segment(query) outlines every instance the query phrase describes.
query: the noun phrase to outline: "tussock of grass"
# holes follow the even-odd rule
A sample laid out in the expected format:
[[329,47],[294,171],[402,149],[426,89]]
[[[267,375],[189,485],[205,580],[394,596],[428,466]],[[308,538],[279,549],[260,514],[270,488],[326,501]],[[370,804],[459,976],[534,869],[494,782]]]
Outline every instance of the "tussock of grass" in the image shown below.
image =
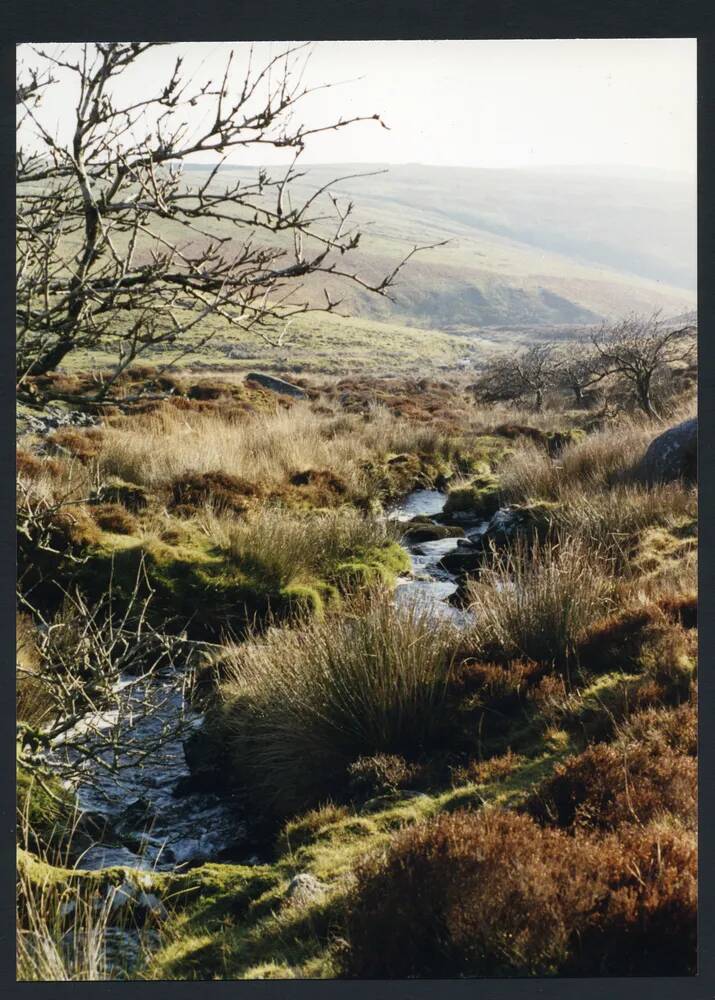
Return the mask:
[[396,609],[389,596],[373,592],[364,605],[325,620],[289,630],[272,630],[265,636],[229,650],[221,727],[236,773],[268,808],[283,815],[307,808],[342,788],[348,766],[359,757],[377,753],[418,753],[431,744],[446,724],[444,695],[457,640],[451,626],[435,624],[424,611],[408,607]]
[[607,568],[592,551],[588,551],[578,539],[563,537],[560,541],[524,542],[518,539],[512,546],[494,554],[489,566],[483,569],[478,580],[472,580],[468,585],[469,608],[475,619],[473,636],[478,648],[486,652],[495,648],[509,654],[565,665],[581,636],[594,619],[608,607],[613,587]]
[[[364,515],[349,507],[321,512],[299,512],[273,508],[265,508],[243,522],[226,523],[223,528],[227,536],[227,548],[231,556],[243,565],[255,567],[280,586],[304,579],[340,574],[340,568],[348,560],[370,560],[378,550],[387,549],[395,540],[396,532],[387,521]],[[394,557],[399,560],[399,552],[395,546]]]
[[506,460],[501,470],[501,486],[504,497],[510,502],[521,502],[536,498],[559,500],[564,488],[576,486],[584,492],[608,488],[630,477],[651,441],[662,429],[650,423],[623,420],[617,425],[592,433],[565,447],[555,462],[545,450],[534,445],[524,446]]

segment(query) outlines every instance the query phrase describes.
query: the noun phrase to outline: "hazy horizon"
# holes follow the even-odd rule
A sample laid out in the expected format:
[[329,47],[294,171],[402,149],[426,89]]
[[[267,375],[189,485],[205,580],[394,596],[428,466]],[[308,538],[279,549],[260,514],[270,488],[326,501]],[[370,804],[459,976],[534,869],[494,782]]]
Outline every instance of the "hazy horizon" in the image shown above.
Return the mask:
[[[374,120],[307,138],[304,163],[375,163],[503,169],[548,167],[657,169],[693,175],[696,169],[696,39],[563,39],[398,41],[236,42],[166,43],[146,53],[121,81],[121,95],[141,100],[167,83],[177,56],[182,55],[184,72],[198,84],[222,74],[231,49],[236,56],[226,89],[235,92],[245,71],[252,46],[254,70],[295,44],[306,46],[292,57],[306,86],[321,88],[300,101],[295,113],[309,127],[359,115],[380,115],[389,128],[383,129]],[[67,71],[57,73],[62,83],[44,94],[41,117],[64,142],[75,100],[75,81]],[[290,151],[265,147],[260,165],[281,165],[290,158]],[[250,150],[232,149],[226,162],[250,166],[258,162]],[[53,54],[76,55],[80,43],[50,43],[43,47]],[[201,125],[201,109],[182,110],[190,129]],[[32,45],[18,45],[18,59],[33,63]]]

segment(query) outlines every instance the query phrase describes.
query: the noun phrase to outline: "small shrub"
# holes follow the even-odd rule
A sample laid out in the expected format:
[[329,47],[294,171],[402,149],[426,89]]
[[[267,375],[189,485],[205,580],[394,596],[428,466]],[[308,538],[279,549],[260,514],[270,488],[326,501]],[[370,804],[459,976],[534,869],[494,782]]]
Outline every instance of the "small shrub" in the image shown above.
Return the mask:
[[598,888],[589,874],[588,850],[557,831],[540,829],[527,817],[503,811],[484,810],[477,814],[458,811],[412,827],[400,833],[384,851],[364,860],[356,869],[356,884],[348,900],[347,935],[350,947],[344,958],[346,976],[358,978],[379,978],[546,975],[555,973],[568,957],[571,936],[598,901]]
[[100,485],[90,498],[90,503],[105,504],[119,504],[132,513],[137,513],[147,508],[149,504],[150,495],[146,489],[133,483],[126,483],[119,480],[111,480]]
[[697,799],[697,766],[692,758],[666,747],[643,746],[623,747],[606,744],[597,744],[557,766],[552,776],[545,781],[527,803],[526,810],[540,820],[568,829],[613,829],[624,823],[646,823],[667,813],[673,813],[690,825],[694,824]]
[[579,934],[578,946],[562,970],[564,975],[597,976],[695,976],[697,959],[697,847],[694,834],[671,824],[660,823],[645,827],[625,827],[601,842],[598,861],[598,873],[606,888],[601,904],[589,916]]
[[207,506],[218,512],[244,513],[247,508],[246,497],[254,497],[259,492],[254,484],[219,470],[185,475],[175,478],[171,485],[171,507],[190,510]]
[[697,628],[698,610],[698,599],[696,594],[691,592],[684,594],[668,594],[661,597],[657,603],[666,615],[679,621],[682,626],[687,629]]
[[346,921],[348,945],[342,955],[342,974],[358,978],[566,975],[689,975],[696,970],[696,859],[694,835],[671,825],[627,826],[603,838],[538,827],[527,817],[502,810],[482,810],[478,813],[454,812],[403,830],[384,850],[364,859],[357,867],[354,887],[348,895]]
[[68,452],[83,463],[88,463],[99,455],[101,449],[104,431],[99,428],[92,428],[80,430],[72,427],[64,427],[54,431],[47,439],[49,446]]
[[643,746],[657,752],[660,748],[665,747],[679,753],[695,757],[697,753],[697,711],[694,703],[686,703],[673,708],[661,708],[651,707],[631,715],[618,729],[617,744],[626,747]]
[[122,506],[118,504],[109,503],[91,508],[93,520],[102,530],[119,534],[132,535],[137,527],[137,522],[134,516]]
[[61,475],[63,467],[61,462],[47,457],[41,457],[30,452],[18,449],[16,453],[16,472],[18,477],[22,477],[28,480],[34,480],[44,477],[57,477]]
[[637,609],[628,609],[618,615],[603,619],[595,624],[577,648],[577,656],[580,667],[590,673],[607,673],[616,670],[643,674],[656,685],[662,703],[677,704],[688,699],[694,681],[697,650],[697,637],[694,631],[685,628],[654,603]]
[[659,627],[668,627],[668,622],[658,608],[652,605],[647,605],[642,607],[632,608],[598,619],[590,624],[577,647],[577,656],[580,667],[590,673],[607,673],[615,670],[636,671],[641,650],[647,635]]
[[418,768],[413,764],[408,763],[403,757],[395,754],[382,753],[369,756],[362,756],[348,766],[350,792],[358,797],[370,797],[389,793],[409,786],[418,773]]
[[217,381],[204,380],[189,387],[187,394],[188,398],[193,400],[210,401],[230,396],[232,393],[232,386],[228,383]]
[[321,488],[325,491],[334,493],[341,496],[347,494],[348,488],[345,482],[329,470],[319,470],[310,469],[294,473],[289,478],[289,483],[294,486],[305,487]]

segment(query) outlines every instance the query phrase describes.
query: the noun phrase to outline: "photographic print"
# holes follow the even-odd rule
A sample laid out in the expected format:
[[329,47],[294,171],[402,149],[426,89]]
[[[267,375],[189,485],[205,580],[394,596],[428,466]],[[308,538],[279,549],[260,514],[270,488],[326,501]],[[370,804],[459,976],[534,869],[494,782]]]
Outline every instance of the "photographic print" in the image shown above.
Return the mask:
[[694,976],[697,972],[697,451],[696,40],[685,38],[23,43],[16,47],[17,723],[17,979],[22,981],[496,978]]

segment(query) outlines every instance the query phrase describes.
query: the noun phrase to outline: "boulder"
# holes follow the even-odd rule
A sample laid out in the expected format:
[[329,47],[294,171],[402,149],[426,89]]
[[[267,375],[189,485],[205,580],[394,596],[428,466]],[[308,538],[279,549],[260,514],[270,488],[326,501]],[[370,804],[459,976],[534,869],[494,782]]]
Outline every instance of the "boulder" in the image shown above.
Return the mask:
[[286,896],[292,905],[299,907],[305,906],[324,895],[326,890],[326,886],[310,873],[305,872],[295,875],[289,884],[286,891]]
[[465,575],[478,573],[484,561],[484,548],[476,547],[469,549],[459,548],[445,555],[438,564],[439,568],[449,573],[460,577]]
[[262,373],[251,372],[246,375],[246,381],[251,381],[258,385],[271,391],[301,399],[307,398],[306,392],[298,386],[279,378]]
[[697,481],[697,433],[698,425],[697,418],[692,418],[670,428],[655,438],[649,446],[642,460],[640,468],[641,475],[649,482],[666,482],[681,478],[690,481]]
[[452,538],[461,538],[464,534],[464,529],[458,526],[448,526],[438,525],[434,523],[425,523],[421,521],[412,521],[407,523],[405,533],[403,537],[405,541],[415,544]]

